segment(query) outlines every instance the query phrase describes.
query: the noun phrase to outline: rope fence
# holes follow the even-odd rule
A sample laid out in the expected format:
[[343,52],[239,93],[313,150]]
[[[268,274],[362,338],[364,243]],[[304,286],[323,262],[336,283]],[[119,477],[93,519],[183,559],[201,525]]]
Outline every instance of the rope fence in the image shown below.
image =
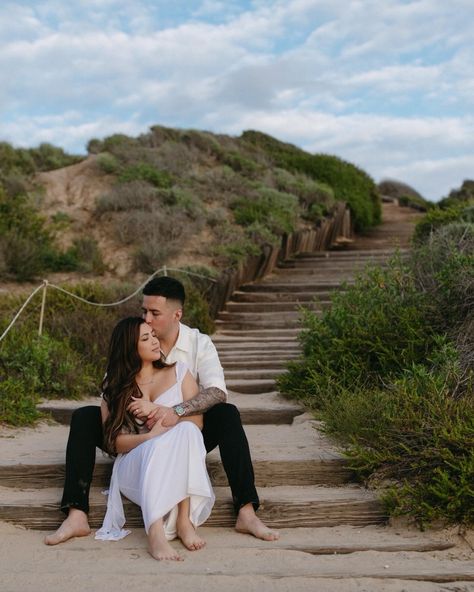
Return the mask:
[[4,339],[28,304],[39,291],[43,289],[38,332],[39,337],[42,333],[45,309],[46,305],[46,297],[48,288],[57,290],[79,301],[92,306],[101,307],[112,307],[120,305],[135,297],[144,287],[150,280],[161,273],[166,277],[169,271],[181,273],[207,280],[215,283],[216,279],[184,269],[164,266],[154,272],[130,295],[116,302],[104,303],[99,303],[88,300],[61,287],[44,280],[40,285],[35,288],[22,305],[0,337],[0,342]]

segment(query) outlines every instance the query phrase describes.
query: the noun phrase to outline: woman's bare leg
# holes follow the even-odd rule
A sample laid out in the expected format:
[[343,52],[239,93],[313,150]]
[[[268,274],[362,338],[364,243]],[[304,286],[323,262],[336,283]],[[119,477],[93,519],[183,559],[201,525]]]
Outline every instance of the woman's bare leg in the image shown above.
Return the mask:
[[198,536],[196,530],[191,522],[189,517],[190,503],[189,497],[178,504],[177,531],[178,536],[187,549],[192,551],[202,549],[206,544],[205,540]]
[[172,547],[167,540],[165,534],[163,526],[163,520],[159,519],[150,526],[148,534],[149,546],[149,550],[152,557],[158,560],[164,560],[183,561],[183,559]]

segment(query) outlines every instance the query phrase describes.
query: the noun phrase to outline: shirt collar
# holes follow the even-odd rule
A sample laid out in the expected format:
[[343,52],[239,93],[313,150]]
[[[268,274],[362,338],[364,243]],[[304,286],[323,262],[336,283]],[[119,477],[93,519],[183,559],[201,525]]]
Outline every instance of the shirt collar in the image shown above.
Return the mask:
[[171,349],[178,349],[187,352],[191,350],[190,333],[189,328],[185,325],[179,322],[179,332],[177,340],[173,348]]

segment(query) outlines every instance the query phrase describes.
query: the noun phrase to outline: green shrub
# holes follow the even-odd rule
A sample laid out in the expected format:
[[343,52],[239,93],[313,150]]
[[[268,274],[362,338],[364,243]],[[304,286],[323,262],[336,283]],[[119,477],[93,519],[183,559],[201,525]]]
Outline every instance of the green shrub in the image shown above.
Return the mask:
[[420,196],[421,197],[410,195],[403,195],[398,198],[399,205],[412,208],[424,212],[428,211],[435,207],[435,204],[426,200]]
[[263,133],[254,131],[245,131],[241,137],[242,142],[259,147],[271,158],[277,167],[291,171],[303,173],[319,182],[329,185],[334,191],[335,200],[347,202],[352,212],[356,230],[362,232],[381,222],[381,202],[375,183],[366,173],[357,167],[341,159],[331,155],[321,154],[312,155],[290,144],[283,143]]
[[104,152],[99,154],[97,160],[98,165],[101,170],[108,174],[115,174],[119,172],[120,168],[120,164],[116,157],[109,153]]
[[381,385],[387,378],[397,375],[405,368],[422,361],[431,350],[435,337],[425,310],[429,305],[429,299],[417,289],[414,275],[398,260],[393,260],[387,269],[373,267],[359,277],[354,286],[346,286],[346,292],[334,294],[331,308],[325,311],[321,317],[310,311],[305,311],[303,319],[304,328],[300,336],[303,349],[303,358],[290,364],[288,373],[279,378],[279,386],[281,391],[301,399],[311,408],[316,409],[329,397],[336,387],[351,389]]
[[290,233],[294,231],[296,226],[298,214],[298,203],[297,198],[293,195],[262,187],[255,196],[251,198],[247,197],[237,198],[232,205],[236,222],[241,225],[248,226],[254,223],[258,223],[267,227],[273,234],[280,235],[284,233]]
[[138,163],[140,164],[130,165],[123,169],[118,178],[119,182],[126,183],[133,181],[146,181],[155,187],[164,188],[169,188],[172,184],[172,179],[168,172],[159,170],[152,166],[146,163]]
[[84,362],[83,357],[73,350],[67,339],[56,339],[46,335],[39,337],[25,328],[14,327],[0,345],[2,363],[0,367],[0,421],[15,425],[29,425],[41,416],[35,407],[41,398],[79,398],[84,395],[97,394],[97,378],[93,374],[92,367]]
[[474,205],[474,180],[464,180],[460,189],[453,189],[448,196],[438,202],[438,206],[442,209],[453,207],[465,207]]
[[472,296],[474,292],[474,224],[467,222],[455,222],[440,227],[430,235],[425,243],[418,244],[411,255],[410,265],[415,272],[418,284],[423,291],[428,294],[432,309],[436,310],[437,314],[432,316],[432,322],[439,333],[449,332],[454,338],[459,325],[470,315],[474,313],[474,302]]
[[0,239],[0,250],[4,264],[4,274],[7,276],[12,276],[19,282],[34,279],[47,267],[46,263],[49,252],[48,245],[35,240],[33,236],[23,235],[18,231],[14,230],[7,230]]
[[246,233],[242,228],[233,225],[227,219],[213,229],[216,236],[216,242],[210,248],[215,261],[219,266],[226,267],[236,267],[245,261],[249,256],[261,254],[260,248]]
[[167,191],[162,197],[163,203],[164,203],[186,213],[192,220],[198,220],[204,216],[204,209],[201,202],[190,190],[178,187],[173,187],[172,189]]
[[374,484],[396,483],[384,493],[391,513],[409,515],[421,523],[440,518],[451,523],[474,523],[474,401],[471,381],[469,396],[460,399],[452,396],[461,377],[456,349],[441,337],[426,364],[415,364],[404,371],[400,377],[383,389],[353,391],[346,389],[334,398],[328,398],[323,405],[322,414],[327,431],[344,439],[351,468]]
[[56,147],[48,143],[43,143],[35,148],[15,148],[10,144],[6,142],[0,142],[0,179],[10,174],[21,175],[19,176],[28,177],[36,172],[43,171],[47,171],[64,167],[83,161],[83,157],[67,154],[62,148]]
[[74,239],[71,250],[78,262],[78,269],[85,273],[95,273],[99,274],[104,272],[106,269],[97,241],[89,237]]
[[248,158],[242,154],[237,151],[231,151],[223,155],[221,159],[223,164],[227,165],[231,168],[236,172],[241,174],[247,177],[255,178],[260,170],[259,165],[255,161]]
[[441,209],[436,207],[426,213],[426,215],[416,224],[414,238],[415,243],[426,241],[431,233],[442,226],[455,222],[461,221],[463,218],[463,210],[459,207],[449,207],[445,209]]
[[[82,264],[87,267],[91,264],[85,258],[90,256],[90,251],[81,258],[80,251],[83,240],[64,252],[60,250],[55,246],[53,231],[58,224],[56,220],[51,226],[38,212],[33,203],[33,196],[24,194],[13,197],[7,196],[0,186],[0,258],[3,263],[3,276],[11,276],[20,281],[33,280],[45,271],[69,271],[80,270]],[[95,265],[99,259],[94,258]]]
[[39,399],[28,382],[19,378],[8,378],[0,380],[0,424],[4,423],[15,426],[31,425],[41,417],[41,415],[36,406]]

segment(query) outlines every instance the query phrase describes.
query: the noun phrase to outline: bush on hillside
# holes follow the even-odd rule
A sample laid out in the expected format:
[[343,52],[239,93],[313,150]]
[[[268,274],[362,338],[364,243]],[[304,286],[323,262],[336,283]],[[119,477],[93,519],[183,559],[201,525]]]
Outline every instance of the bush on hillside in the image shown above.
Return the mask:
[[429,202],[423,198],[419,198],[415,196],[406,195],[402,195],[398,200],[400,206],[409,207],[417,210],[422,212],[426,212],[435,207],[435,203]]
[[323,154],[312,155],[290,144],[286,144],[260,132],[246,131],[241,136],[243,142],[258,146],[268,154],[276,166],[290,171],[303,173],[316,180],[327,184],[333,189],[336,200],[347,202],[351,209],[356,230],[362,232],[381,222],[381,207],[380,198],[375,183],[365,172],[353,165],[337,157]]
[[465,207],[470,205],[474,205],[474,180],[464,180],[461,187],[458,189],[453,189],[448,196],[442,199],[438,202],[438,206],[442,209],[453,207]]
[[268,228],[273,234],[280,235],[284,233],[290,233],[295,230],[298,216],[298,199],[293,195],[262,187],[254,196],[238,198],[231,204],[234,214],[236,222],[243,226],[249,226],[254,223],[258,223]]
[[147,163],[140,163],[133,165],[129,165],[120,172],[118,179],[119,183],[128,183],[134,181],[145,181],[158,188],[169,188],[172,184],[172,176],[166,171],[159,170]]
[[380,195],[398,199],[400,205],[413,207],[422,211],[428,211],[434,204],[425,199],[422,195],[409,185],[405,183],[392,179],[384,179],[378,184],[378,188]]
[[83,157],[67,154],[62,148],[56,147],[48,143],[43,143],[35,148],[15,148],[7,142],[0,142],[0,181],[10,174],[15,174],[24,177],[28,177],[37,172],[53,170],[74,164],[83,160]]
[[170,190],[159,190],[148,183],[144,181],[132,181],[115,185],[107,194],[100,197],[96,200],[96,211],[99,216],[106,212],[118,212],[139,209],[150,211],[154,209],[154,207],[160,203],[162,195]]

